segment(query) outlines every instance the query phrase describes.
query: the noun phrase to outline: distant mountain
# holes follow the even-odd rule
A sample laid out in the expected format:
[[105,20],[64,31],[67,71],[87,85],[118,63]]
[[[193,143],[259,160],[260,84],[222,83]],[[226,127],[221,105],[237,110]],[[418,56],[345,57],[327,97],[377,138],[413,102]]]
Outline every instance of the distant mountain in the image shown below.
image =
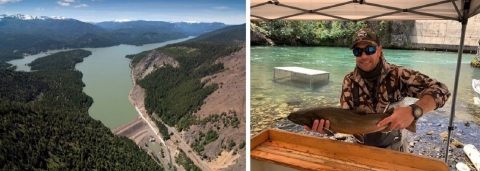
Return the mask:
[[105,47],[122,44],[141,45],[145,44],[162,42],[175,39],[184,38],[190,36],[195,36],[226,27],[224,23],[192,23],[182,22],[176,23],[160,21],[138,21],[87,23],[78,20],[60,17],[33,16],[20,14],[10,15],[1,14],[0,17],[0,68],[7,66],[6,61],[22,58],[23,54],[34,54],[54,49],[66,48],[101,47]]
[[236,25],[227,27],[220,29],[204,34],[192,39],[188,40],[189,42],[198,41],[203,41],[219,43],[234,44],[245,44],[246,38],[246,24],[241,24],[243,25]]
[[38,19],[42,20],[49,19],[67,19],[67,18],[59,16],[54,16],[50,17],[46,16],[34,16],[30,15],[16,14],[10,15],[4,14],[0,14],[0,20],[4,18],[13,18],[23,20],[31,20]]
[[179,23],[174,23],[177,28],[183,32],[188,33],[186,34],[196,36],[210,32],[214,30],[220,29],[229,26],[222,23],[217,22],[209,23],[204,23],[200,22],[198,23],[178,22]]
[[177,31],[172,23],[161,21],[146,21],[140,20],[138,21],[124,21],[126,22],[110,21],[97,23],[93,24],[96,25],[100,27],[109,31],[121,30],[124,29],[139,29],[149,31],[156,31],[161,30],[165,32],[175,32]]
[[229,26],[222,23],[215,22],[213,23],[205,23],[201,22],[197,23],[181,22],[175,22],[153,21],[145,21],[139,20],[141,21],[133,21],[119,22],[113,21],[96,23],[95,25],[99,26],[107,30],[111,31],[125,29],[133,29],[131,28],[140,29],[155,31],[162,30],[166,32],[181,32],[189,36],[196,36],[215,30],[223,28]]
[[74,19],[67,19],[59,17],[43,17],[24,15],[16,14],[18,15],[2,15],[0,21],[0,33],[17,34],[25,34],[46,36],[52,39],[59,41],[68,41],[74,39],[87,33],[104,33],[108,31],[100,27]]

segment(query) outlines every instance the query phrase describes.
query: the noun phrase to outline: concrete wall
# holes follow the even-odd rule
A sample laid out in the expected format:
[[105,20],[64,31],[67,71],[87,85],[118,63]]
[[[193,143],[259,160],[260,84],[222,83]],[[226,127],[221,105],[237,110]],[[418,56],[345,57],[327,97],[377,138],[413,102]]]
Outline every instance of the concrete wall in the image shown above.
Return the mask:
[[[457,51],[458,47],[460,43],[461,29],[462,26],[460,22],[456,21],[446,20],[417,20],[410,36],[410,40],[413,48],[420,49],[430,50]],[[469,19],[466,30],[464,52],[474,51],[470,53],[475,53],[479,44],[478,42],[480,38],[480,15],[477,15]]]

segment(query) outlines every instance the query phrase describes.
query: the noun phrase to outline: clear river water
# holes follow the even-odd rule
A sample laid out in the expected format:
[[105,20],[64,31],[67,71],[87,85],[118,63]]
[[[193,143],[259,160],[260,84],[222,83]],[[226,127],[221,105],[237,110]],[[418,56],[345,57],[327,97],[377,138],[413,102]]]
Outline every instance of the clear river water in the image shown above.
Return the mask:
[[[281,115],[289,112],[293,109],[287,107],[286,111],[278,110],[278,108],[284,108],[288,105],[293,104],[300,104],[300,106],[305,108],[317,106],[338,104],[340,95],[341,86],[345,75],[354,69],[355,65],[355,60],[351,50],[347,48],[335,47],[252,47],[250,56],[251,82],[250,93],[251,91],[251,112],[252,124],[261,121],[262,115]],[[394,64],[408,67],[421,72],[446,84],[453,95],[454,82],[458,53],[409,50],[401,50],[383,49],[387,62]],[[478,123],[480,110],[478,106],[474,105],[474,97],[480,96],[472,89],[472,79],[480,79],[480,69],[470,67],[470,62],[474,58],[475,54],[463,54],[461,66],[455,110],[456,120],[463,121],[474,121]],[[291,66],[302,67],[330,72],[330,77],[328,83],[311,88],[308,84],[301,85],[297,84],[277,81],[273,81],[273,67],[289,67]],[[445,116],[449,116],[451,112],[452,95],[446,105],[433,113]]]
[[[106,126],[113,129],[129,122],[139,116],[135,109],[128,99],[129,93],[133,85],[130,75],[131,70],[129,66],[130,59],[124,57],[127,55],[134,54],[153,49],[170,44],[184,41],[194,37],[192,37],[168,41],[160,43],[148,44],[140,46],[127,45],[123,45],[101,48],[81,48],[89,51],[93,54],[85,58],[83,62],[76,65],[76,68],[84,74],[82,80],[86,85],[83,92],[92,97],[94,101],[93,105],[89,109],[89,113],[92,118],[99,120]],[[30,71],[30,67],[25,65],[38,58],[61,51],[67,50],[54,50],[44,53],[28,56],[22,59],[8,61],[12,64],[17,65],[17,70],[26,71]]]

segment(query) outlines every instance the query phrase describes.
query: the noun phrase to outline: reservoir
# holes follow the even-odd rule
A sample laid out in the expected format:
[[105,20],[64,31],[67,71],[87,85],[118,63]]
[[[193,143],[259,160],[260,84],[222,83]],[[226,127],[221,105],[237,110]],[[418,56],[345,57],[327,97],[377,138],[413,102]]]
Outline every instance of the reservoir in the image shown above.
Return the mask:
[[[121,126],[138,117],[138,114],[133,106],[128,100],[128,96],[133,84],[130,75],[131,70],[129,66],[130,59],[124,57],[127,55],[135,54],[170,44],[181,42],[194,37],[192,37],[168,41],[160,43],[148,44],[140,46],[128,45],[123,45],[101,48],[81,48],[89,51],[93,54],[85,58],[83,62],[76,65],[76,68],[83,73],[82,81],[85,83],[84,92],[88,95],[92,97],[94,101],[93,105],[89,109],[89,114],[93,119],[100,120],[103,124],[111,129]],[[60,51],[61,50],[57,50],[26,57],[22,59],[9,61],[12,64],[17,65],[17,70],[29,71],[30,67],[24,65],[38,58]]]

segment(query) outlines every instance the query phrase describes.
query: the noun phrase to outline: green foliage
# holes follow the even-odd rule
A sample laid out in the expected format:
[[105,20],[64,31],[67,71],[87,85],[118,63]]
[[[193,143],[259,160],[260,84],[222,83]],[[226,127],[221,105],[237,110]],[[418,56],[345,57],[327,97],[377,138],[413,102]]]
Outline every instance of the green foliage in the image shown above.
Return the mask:
[[211,142],[216,141],[214,140],[218,139],[218,135],[217,132],[211,129],[207,132],[207,133],[205,137],[205,145],[210,143]]
[[156,125],[159,129],[159,133],[163,136],[163,138],[165,141],[170,139],[170,135],[168,131],[168,129],[164,124],[159,121],[155,120]]
[[228,140],[228,142],[226,144],[222,145],[222,148],[227,149],[225,150],[230,151],[235,147],[236,143],[232,140]]
[[0,104],[0,119],[2,123],[0,126],[0,133],[2,136],[2,142],[0,146],[2,153],[0,170],[107,170],[111,169],[118,170],[157,170],[162,169],[153,160],[150,156],[138,147],[134,142],[127,138],[114,136],[102,123],[89,117],[87,113],[67,110],[59,109],[54,106],[34,105],[6,102],[5,101]]
[[176,128],[180,131],[184,130],[188,130],[188,128],[192,125],[194,125],[198,123],[198,120],[196,116],[195,118],[195,116],[191,114],[188,114],[186,115],[181,118],[180,119],[176,125]]
[[77,63],[83,62],[83,58],[90,56],[92,54],[91,51],[90,51],[80,49],[74,50],[64,52],[60,52],[40,58],[38,58],[33,61],[28,65],[31,66],[31,70],[74,70]]
[[240,144],[238,148],[241,149],[243,149],[244,148],[246,144],[245,141],[241,141],[243,142]]
[[239,25],[231,26],[213,31],[209,33],[204,34],[192,39],[191,39],[186,42],[195,42],[193,41],[202,42],[212,42],[216,43],[235,44],[245,44],[246,36],[246,24],[241,24],[243,25]]
[[333,45],[337,44],[348,45],[344,42],[351,42],[352,34],[361,28],[370,26],[367,22],[363,21],[295,21],[274,20],[270,21],[260,21],[253,24],[259,27],[259,30],[278,44],[301,45]]
[[177,155],[179,156],[175,156],[175,159],[178,164],[184,167],[185,170],[190,171],[201,171],[201,169],[193,163],[193,161],[188,157],[184,151],[179,148],[177,149],[181,152]]
[[168,45],[155,50],[172,57],[180,63],[180,67],[175,68],[169,65],[159,68],[145,77],[144,79],[138,81],[139,85],[146,90],[145,107],[149,113],[156,113],[167,125],[172,126],[176,125],[179,130],[187,129],[192,124],[194,124],[196,119],[190,114],[200,109],[203,104],[203,100],[210,94],[218,88],[217,84],[204,85],[206,83],[200,81],[201,78],[218,72],[223,70],[223,63],[214,64],[215,60],[220,57],[226,56],[241,49],[241,47],[232,45],[220,44],[205,42],[185,42],[176,44]]
[[110,130],[99,121],[91,118],[88,113],[88,109],[94,101],[82,91],[84,85],[81,79],[82,75],[79,71],[71,70],[55,70],[51,69],[69,68],[58,63],[48,68],[43,68],[35,72],[17,72],[10,70],[0,69],[0,118],[0,133],[1,137],[0,144],[0,170],[164,170],[152,158],[128,138],[113,135]]
[[222,112],[221,115],[215,114],[209,116],[199,121],[199,124],[204,126],[208,123],[217,123],[215,124],[222,123],[223,125],[223,127],[227,127],[231,126],[234,128],[238,128],[240,123],[240,122],[236,113],[237,112],[233,110],[229,110],[228,115],[226,112]]
[[204,151],[204,146],[218,139],[218,137],[219,137],[217,132],[211,129],[205,134],[201,131],[200,130],[199,137],[199,138],[194,141],[191,145],[192,148],[199,154]]

